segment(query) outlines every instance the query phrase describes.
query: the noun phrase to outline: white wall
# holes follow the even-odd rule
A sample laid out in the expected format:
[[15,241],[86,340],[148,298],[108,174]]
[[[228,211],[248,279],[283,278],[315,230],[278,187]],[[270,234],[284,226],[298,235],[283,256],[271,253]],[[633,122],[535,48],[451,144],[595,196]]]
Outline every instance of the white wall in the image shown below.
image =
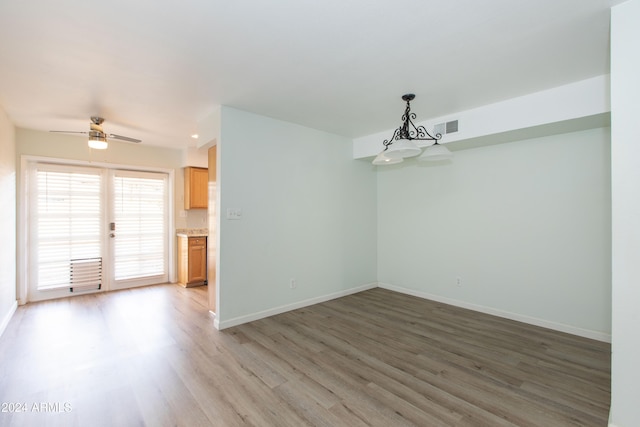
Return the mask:
[[15,155],[15,129],[0,106],[0,206],[3,206],[0,210],[0,248],[0,336],[4,330],[17,306],[16,289],[16,178]]
[[[375,173],[370,163],[352,161],[352,142],[346,138],[229,108],[224,106],[221,113],[221,140],[218,145],[220,212],[218,281],[219,295],[218,323],[221,328],[309,303],[329,296],[352,292],[359,287],[373,284],[376,280],[376,206]],[[241,208],[242,220],[227,220],[225,216],[228,208]],[[297,289],[290,289],[289,283],[292,278],[297,279]]]
[[590,337],[607,340],[610,333],[610,144],[609,128],[596,129],[456,151],[453,161],[447,164],[425,165],[411,161],[395,166],[378,168],[378,279],[384,286],[423,296]]
[[638,78],[640,74],[640,58],[637,53],[640,42],[640,1],[632,0],[612,8],[611,38],[612,42],[611,74],[612,78],[612,219],[613,225],[612,248],[613,287],[612,352],[612,392],[610,424],[620,427],[640,426],[640,411],[638,407],[638,396],[640,392],[640,340],[638,329],[640,325],[640,127],[640,84]]

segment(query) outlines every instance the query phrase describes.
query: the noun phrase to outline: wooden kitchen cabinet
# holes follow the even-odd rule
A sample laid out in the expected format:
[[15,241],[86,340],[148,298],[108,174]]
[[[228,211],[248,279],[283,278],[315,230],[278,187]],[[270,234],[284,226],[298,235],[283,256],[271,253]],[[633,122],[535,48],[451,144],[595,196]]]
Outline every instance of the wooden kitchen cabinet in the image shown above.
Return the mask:
[[200,236],[178,236],[178,280],[181,285],[187,287],[191,287],[203,285],[207,283],[207,238]]
[[207,209],[208,205],[208,168],[192,167],[186,167],[184,171],[184,176],[185,188],[184,195],[185,209]]

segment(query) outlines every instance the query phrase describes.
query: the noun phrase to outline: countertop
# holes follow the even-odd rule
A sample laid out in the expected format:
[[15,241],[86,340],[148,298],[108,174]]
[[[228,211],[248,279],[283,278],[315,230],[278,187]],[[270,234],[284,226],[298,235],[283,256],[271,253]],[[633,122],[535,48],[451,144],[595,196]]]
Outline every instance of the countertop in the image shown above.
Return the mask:
[[204,228],[206,229],[176,229],[176,235],[182,237],[207,237],[208,235],[208,229]]

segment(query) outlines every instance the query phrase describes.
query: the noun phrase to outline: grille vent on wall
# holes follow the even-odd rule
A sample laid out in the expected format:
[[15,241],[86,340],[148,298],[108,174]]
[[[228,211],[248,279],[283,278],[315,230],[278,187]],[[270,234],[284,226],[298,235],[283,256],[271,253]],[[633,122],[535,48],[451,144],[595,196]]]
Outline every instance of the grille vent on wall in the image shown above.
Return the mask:
[[74,259],[70,260],[70,292],[78,292],[94,290],[101,290],[102,272],[102,260],[101,256],[96,258]]

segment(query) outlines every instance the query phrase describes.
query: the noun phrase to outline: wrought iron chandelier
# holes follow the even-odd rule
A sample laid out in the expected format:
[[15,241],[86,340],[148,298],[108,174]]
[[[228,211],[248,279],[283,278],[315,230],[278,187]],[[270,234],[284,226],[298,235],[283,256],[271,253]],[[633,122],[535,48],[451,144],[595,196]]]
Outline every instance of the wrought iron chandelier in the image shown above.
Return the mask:
[[[416,114],[411,112],[410,102],[415,98],[415,94],[406,94],[401,97],[406,103],[405,113],[402,116],[402,125],[395,130],[391,138],[383,141],[384,148],[372,162],[375,165],[388,165],[402,162],[404,158],[416,156],[422,154],[418,159],[430,161],[435,160],[442,160],[450,158],[452,154],[447,148],[437,143],[443,136],[438,132],[434,136],[429,133],[424,126],[417,126],[412,122],[417,118]],[[414,140],[423,141],[435,141],[424,152],[413,142]]]

